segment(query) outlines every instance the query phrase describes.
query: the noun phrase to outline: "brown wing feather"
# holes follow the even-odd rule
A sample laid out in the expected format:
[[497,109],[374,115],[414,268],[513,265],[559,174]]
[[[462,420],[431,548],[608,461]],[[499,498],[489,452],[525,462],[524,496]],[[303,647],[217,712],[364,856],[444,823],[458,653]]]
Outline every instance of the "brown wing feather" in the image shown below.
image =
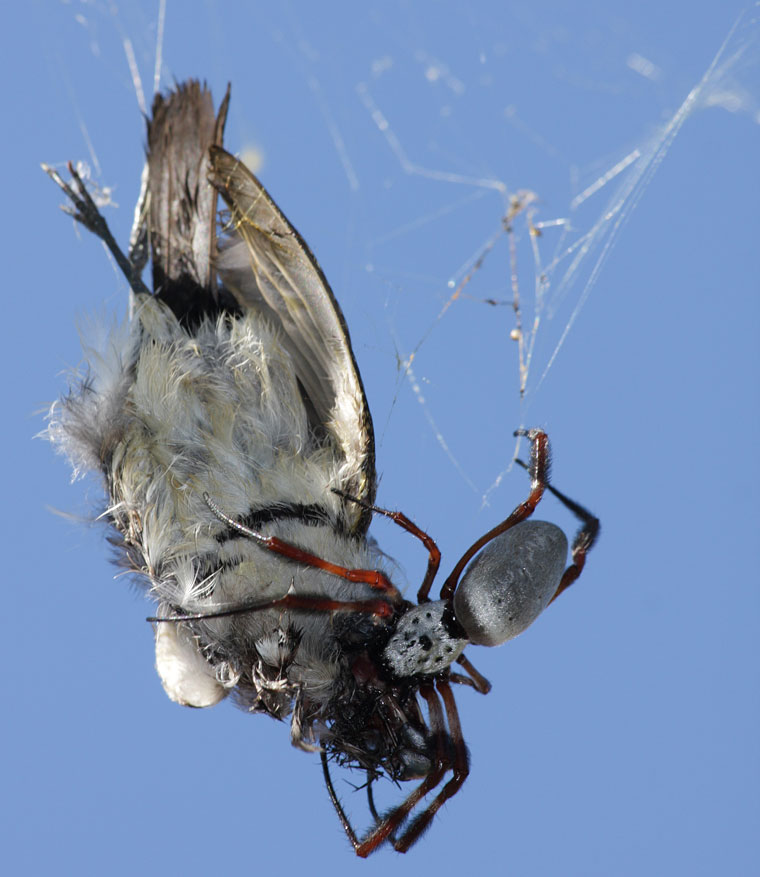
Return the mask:
[[203,314],[213,312],[218,305],[217,283],[212,261],[215,252],[217,195],[215,189],[207,183],[210,170],[209,147],[214,144],[221,145],[230,96],[229,88],[216,115],[211,92],[195,80],[189,80],[165,97],[159,94],[154,99],[151,118],[147,124],[148,152],[148,217],[154,292],[167,303],[184,323],[193,323]]

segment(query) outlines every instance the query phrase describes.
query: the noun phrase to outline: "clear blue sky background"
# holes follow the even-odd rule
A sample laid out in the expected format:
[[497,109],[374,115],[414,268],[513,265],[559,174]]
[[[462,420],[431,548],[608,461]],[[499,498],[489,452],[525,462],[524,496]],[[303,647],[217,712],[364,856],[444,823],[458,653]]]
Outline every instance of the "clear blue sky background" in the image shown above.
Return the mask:
[[[323,790],[317,758],[290,749],[287,727],[222,706],[206,711],[188,711],[168,702],[155,675],[148,603],[115,576],[102,530],[55,517],[49,506],[87,517],[99,506],[96,483],[68,484],[68,468],[38,439],[43,411],[65,384],[62,372],[80,360],[75,321],[90,312],[123,313],[127,289],[97,244],[57,210],[62,199],[37,165],[83,158],[120,206],[106,213],[120,241],[129,234],[145,135],[122,41],[130,39],[147,95],[152,92],[157,3],[15,3],[7,15],[2,65],[8,123],[3,137],[6,415],[4,420],[5,690],[0,847],[8,874],[189,874],[298,872],[463,874],[477,867],[515,875],[751,874],[758,863],[758,705],[758,191],[758,29],[748,12],[651,180],[627,196],[616,195],[639,166],[633,164],[574,209],[572,200],[636,150],[645,157],[706,71],[744,6],[741,2],[599,3],[441,3],[167,3],[161,85],[189,76],[207,78],[217,96],[234,84],[227,142],[231,150],[259,149],[262,180],[315,251],[345,310],[376,423],[381,504],[402,509],[439,540],[446,566],[525,495],[525,473],[508,469],[516,425],[543,425],[552,435],[556,484],[601,515],[604,533],[581,581],[522,637],[498,650],[470,649],[472,659],[495,685],[490,696],[456,692],[472,759],[472,777],[407,857],[383,851],[366,863],[355,862]],[[554,320],[543,310],[525,403],[520,404],[511,308],[482,302],[511,298],[507,242],[503,236],[459,299],[435,322],[444,304],[498,226],[506,203],[496,184],[537,193],[535,223],[565,218],[574,228],[562,242],[558,227],[545,227],[537,245],[554,294],[571,259],[562,250],[603,224],[561,296]],[[402,565],[412,594],[426,563],[419,545],[378,521],[373,532]],[[517,221],[515,239],[524,322],[532,325],[536,272],[525,227]],[[546,379],[538,385],[557,341],[589,292]],[[625,219],[615,237],[602,219],[612,204]],[[417,393],[398,364],[413,351]],[[357,814],[364,809],[343,778],[338,786]],[[541,515],[573,527],[549,499]],[[614,242],[597,276],[597,257]]]

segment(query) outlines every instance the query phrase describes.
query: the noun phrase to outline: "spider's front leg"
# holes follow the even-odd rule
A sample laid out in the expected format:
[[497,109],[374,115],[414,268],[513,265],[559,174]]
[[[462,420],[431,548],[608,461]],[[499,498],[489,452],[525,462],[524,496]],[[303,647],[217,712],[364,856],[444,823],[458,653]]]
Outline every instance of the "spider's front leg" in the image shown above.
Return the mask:
[[[367,584],[372,588],[385,593],[388,599],[396,605],[402,601],[400,593],[386,575],[379,570],[357,569],[345,567],[326,560],[274,536],[265,536],[244,525],[222,512],[208,494],[204,493],[203,498],[209,508],[220,521],[245,536],[251,539],[263,548],[298,563],[318,569],[352,582]],[[327,606],[325,611],[332,611]]]
[[485,546],[494,539],[531,516],[541,499],[548,485],[550,462],[549,440],[545,432],[538,428],[529,430],[522,429],[515,431],[515,436],[525,436],[531,440],[531,456],[528,468],[531,476],[531,490],[527,499],[515,508],[507,518],[476,541],[462,556],[444,583],[440,596],[442,600],[451,600],[463,571],[472,558]]
[[428,552],[428,563],[425,575],[418,591],[417,598],[418,603],[428,602],[430,588],[439,568],[441,559],[441,553],[434,539],[420,528],[403,513],[398,511],[390,511],[367,502],[362,499],[350,495],[338,489],[333,489],[333,493],[340,496],[344,499],[357,504],[368,510],[389,518],[398,525],[421,541]]

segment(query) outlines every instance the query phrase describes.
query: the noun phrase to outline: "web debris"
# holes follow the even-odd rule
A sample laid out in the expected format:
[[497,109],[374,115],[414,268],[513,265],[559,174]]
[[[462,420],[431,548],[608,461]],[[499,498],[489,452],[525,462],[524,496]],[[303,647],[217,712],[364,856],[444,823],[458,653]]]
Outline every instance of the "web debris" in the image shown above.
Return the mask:
[[[353,90],[359,108],[389,150],[403,175],[456,187],[457,198],[385,231],[373,244],[403,237],[450,212],[455,213],[476,199],[496,195],[503,217],[464,263],[448,277],[444,299],[411,344],[402,345],[392,326],[389,331],[399,351],[399,371],[420,407],[433,435],[466,484],[486,501],[509,467],[486,488],[479,488],[459,460],[431,407],[435,405],[422,391],[425,369],[420,366],[431,338],[467,298],[495,307],[503,306],[514,313],[508,335],[516,346],[517,373],[514,382],[521,408],[521,425],[526,425],[526,415],[550,372],[598,280],[615,242],[685,122],[697,110],[715,106],[759,118],[755,92],[743,86],[745,65],[756,63],[758,44],[757,7],[751,8],[736,22],[702,77],[666,123],[612,160],[553,214],[548,214],[540,186],[533,193],[512,187],[488,168],[454,172],[430,160],[420,161],[403,133],[407,123],[398,120],[394,105],[385,106],[374,85],[395,64],[391,55],[383,54],[370,66],[371,76],[347,87]],[[350,132],[346,130],[304,25],[291,14],[294,40],[283,40],[289,59],[294,60],[319,110],[352,192],[360,192],[362,165],[352,151]],[[437,53],[406,44],[408,57],[429,84],[440,83],[444,101],[460,98],[469,86],[453,64],[440,59]],[[105,3],[118,31],[136,99],[144,112],[148,102],[138,70],[137,52],[118,16],[115,1]],[[481,269],[504,240],[508,251],[507,268],[500,291],[478,295]],[[160,0],[152,8],[156,17],[152,88],[158,89],[163,64],[166,3]],[[548,156],[553,152],[551,142],[509,106],[503,111],[511,126],[521,129]],[[662,79],[660,67],[634,51],[625,58],[627,67],[650,82]],[[96,27],[90,25],[91,42],[97,39]],[[90,146],[93,164],[97,164],[94,149]]]
[[[731,112],[745,112],[760,124],[757,100],[735,75],[744,67],[757,66],[760,50],[759,4],[745,11],[734,23],[707,69],[667,122],[600,174],[570,201],[567,216],[539,220],[536,193],[523,191],[510,194],[506,183],[498,179],[453,173],[417,163],[408,154],[399,135],[364,81],[356,89],[369,116],[405,174],[495,192],[507,201],[501,229],[488,238],[481,248],[447,283],[453,292],[409,353],[401,357],[401,369],[439,445],[470,489],[478,490],[449,445],[430,410],[413,365],[434,330],[448,314],[482,266],[502,234],[508,238],[510,284],[514,326],[509,336],[518,346],[519,395],[524,418],[529,403],[545,381],[587,301],[620,234],[688,118],[696,111],[717,105]],[[547,357],[534,361],[541,330],[557,316],[561,306],[569,298],[573,307]],[[518,259],[518,238],[515,225],[519,219],[523,225],[521,238],[529,240],[533,261],[533,295],[521,295],[520,278],[525,275]],[[628,66],[648,79],[658,80],[661,70],[635,52],[628,59]],[[580,220],[577,211],[612,188],[612,193],[601,208],[597,207],[590,225]],[[512,467],[511,462],[482,494],[483,505]],[[461,90],[461,83],[443,66],[434,63],[429,69],[457,82]],[[543,241],[548,230],[560,231],[553,247]],[[490,305],[509,304],[506,300],[480,299]],[[541,370],[535,379],[535,366]]]

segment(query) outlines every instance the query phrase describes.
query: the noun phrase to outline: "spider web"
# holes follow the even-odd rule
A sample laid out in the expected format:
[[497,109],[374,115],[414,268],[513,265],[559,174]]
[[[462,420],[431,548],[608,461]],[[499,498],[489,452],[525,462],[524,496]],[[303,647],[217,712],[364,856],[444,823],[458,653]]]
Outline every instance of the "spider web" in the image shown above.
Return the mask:
[[[593,291],[613,292],[603,270],[619,237],[689,117],[709,109],[757,117],[757,9],[749,8],[714,38],[713,54],[691,64],[699,72],[689,78],[672,59],[655,60],[636,47],[650,36],[630,29],[603,46],[605,22],[566,19],[549,28],[524,9],[513,13],[490,35],[486,12],[462,20],[460,43],[447,46],[433,24],[403,7],[379,5],[355,16],[362,38],[335,59],[317,18],[296,7],[250,22],[281,53],[279,73],[292,82],[311,113],[302,127],[276,110],[277,131],[268,129],[266,103],[272,90],[249,84],[251,71],[239,65],[230,26],[219,6],[207,9],[214,68],[233,81],[233,105],[244,118],[227,140],[265,179],[280,202],[280,188],[267,175],[272,156],[304,126],[318,135],[323,151],[331,149],[330,174],[346,208],[332,246],[344,248],[336,258],[307,229],[320,221],[292,215],[322,262],[343,262],[343,275],[328,272],[349,318],[363,373],[369,360],[386,384],[369,393],[381,447],[407,419],[409,400],[417,405],[417,417],[466,488],[485,504],[511,468],[511,452],[482,451],[492,461],[490,469],[470,463],[478,438],[459,435],[458,420],[476,418],[468,399],[487,374],[494,406],[505,412],[498,433],[551,418],[551,392],[543,391],[560,364]],[[118,81],[126,113],[130,89],[141,113],[147,113],[152,92],[179,77],[178,46],[198,35],[164,2],[124,6],[94,2],[65,9],[86,44],[93,65]],[[97,120],[81,110],[86,85],[74,82],[69,45],[58,67],[104,204],[118,185],[116,169],[103,172],[105,147],[96,145]],[[574,133],[605,111],[620,114],[582,141]],[[589,61],[571,51],[574,40],[595,43]],[[325,186],[319,185],[313,198],[315,217],[324,203]],[[391,396],[387,392],[389,368],[397,373]],[[302,164],[305,150],[286,150]],[[182,74],[204,75],[197,64]],[[560,102],[568,102],[567,118],[561,118]]]

